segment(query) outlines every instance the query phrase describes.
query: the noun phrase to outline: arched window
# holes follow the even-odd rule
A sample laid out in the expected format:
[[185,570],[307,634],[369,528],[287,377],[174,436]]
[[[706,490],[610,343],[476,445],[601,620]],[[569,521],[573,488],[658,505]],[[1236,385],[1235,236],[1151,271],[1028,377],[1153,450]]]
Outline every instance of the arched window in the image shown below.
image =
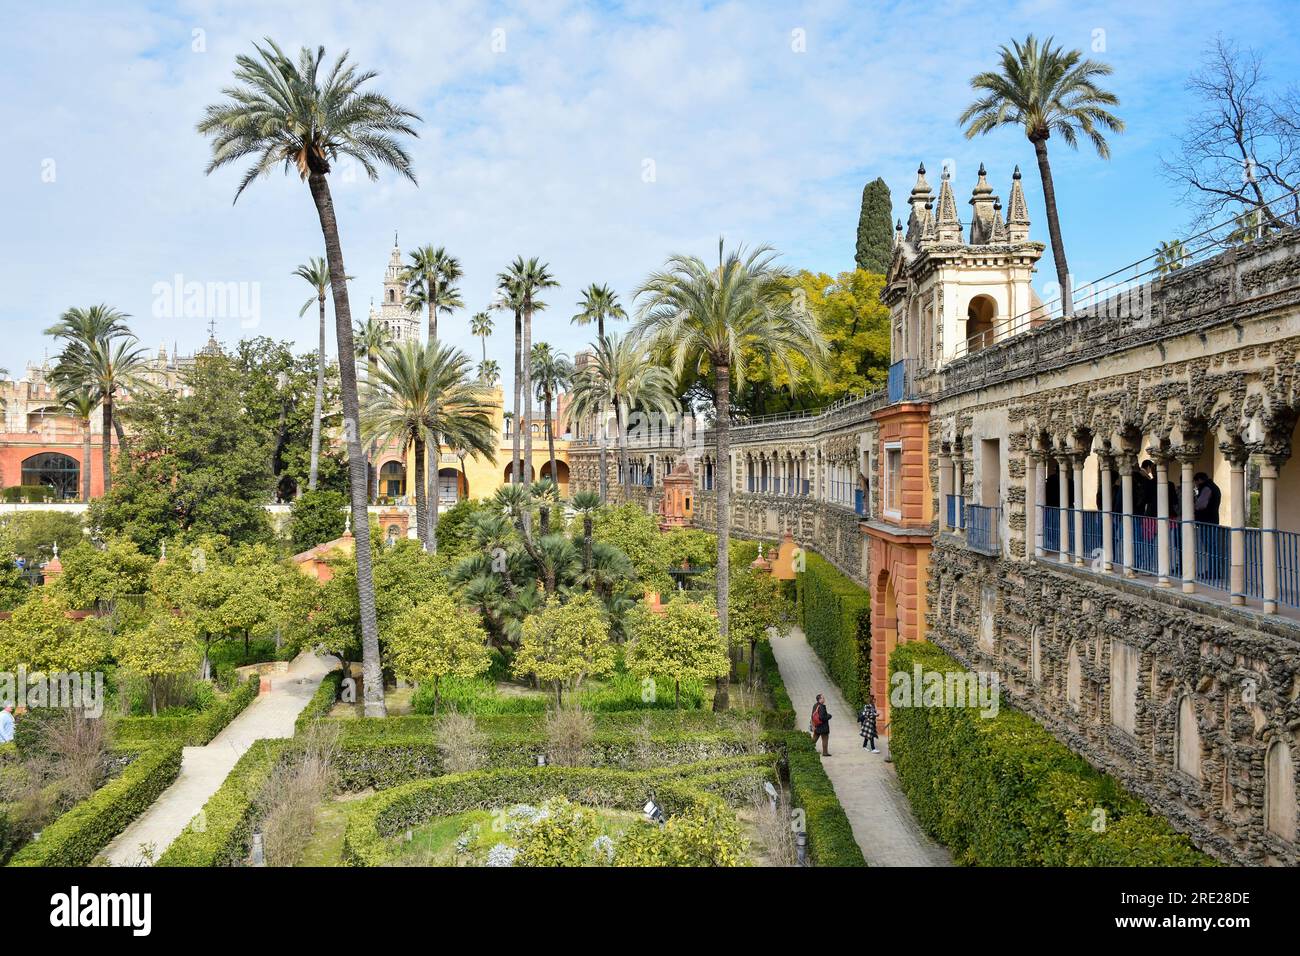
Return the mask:
[[968,353],[978,351],[993,344],[995,337],[994,327],[997,314],[996,304],[990,296],[980,295],[972,299],[967,310],[966,336]]
[[380,482],[380,494],[388,497],[400,497],[405,494],[405,465],[399,461],[393,460],[385,463],[381,466],[379,478]]
[[1265,803],[1266,823],[1268,831],[1290,842],[1296,841],[1297,806],[1294,764],[1289,743],[1283,735],[1270,745],[1266,755],[1265,768]]
[[1198,780],[1202,779],[1201,762],[1201,741],[1192,694],[1185,694],[1180,700],[1177,714],[1175,731],[1176,745],[1175,760],[1177,769]]
[[1067,655],[1067,670],[1066,693],[1067,704],[1070,710],[1076,713],[1080,710],[1081,694],[1081,683],[1082,679],[1079,655],[1076,643],[1071,643]]
[[21,484],[27,486],[46,486],[53,489],[58,498],[75,498],[79,495],[78,487],[80,472],[79,463],[74,459],[61,453],[48,452],[35,455],[23,461],[21,468]]

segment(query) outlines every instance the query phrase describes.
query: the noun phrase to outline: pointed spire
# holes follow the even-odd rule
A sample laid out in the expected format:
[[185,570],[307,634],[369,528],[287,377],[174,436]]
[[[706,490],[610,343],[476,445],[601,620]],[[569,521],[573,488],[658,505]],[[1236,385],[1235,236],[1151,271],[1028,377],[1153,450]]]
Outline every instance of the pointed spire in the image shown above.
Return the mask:
[[896,220],[894,239],[894,246],[897,247],[902,243],[904,238],[903,227],[901,219]]
[[939,243],[962,243],[962,232],[950,180],[950,172],[946,166],[942,175],[935,226],[935,236]]
[[988,242],[994,244],[1007,242],[1007,231],[1005,223],[1002,216],[1002,206],[1000,200],[995,200],[994,205],[994,212],[992,225],[989,236]]
[[998,201],[988,180],[985,165],[981,163],[978,172],[978,179],[969,202],[972,207],[969,242],[973,245],[989,243],[992,234],[994,207]]
[[906,240],[917,243],[925,233],[928,205],[932,199],[931,187],[926,179],[924,163],[918,166],[916,182],[908,199],[910,211],[906,233]]
[[1014,243],[1028,240],[1030,222],[1023,190],[1021,173],[1017,165],[1013,173],[1013,181],[1008,204],[1007,221],[1007,229],[1008,241]]

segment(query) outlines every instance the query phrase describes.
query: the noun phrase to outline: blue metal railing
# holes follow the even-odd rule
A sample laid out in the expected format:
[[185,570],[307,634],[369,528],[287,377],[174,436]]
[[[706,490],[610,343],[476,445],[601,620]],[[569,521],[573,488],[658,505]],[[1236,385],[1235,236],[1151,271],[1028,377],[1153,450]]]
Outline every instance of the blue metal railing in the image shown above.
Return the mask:
[[1060,532],[1060,526],[1062,509],[1051,506],[1041,506],[1043,526],[1043,546],[1045,551],[1059,552],[1061,539]]
[[1134,571],[1153,575],[1157,573],[1157,519],[1147,516],[1133,516],[1134,538]]
[[946,526],[952,530],[959,530],[964,527],[964,497],[960,495],[951,495],[946,495]]
[[1085,510],[1082,512],[1083,522],[1083,553],[1085,560],[1090,564],[1103,549],[1103,517],[1102,512]]
[[854,491],[854,505],[856,513],[861,516],[865,516],[866,512],[865,507],[864,494],[862,489],[859,488]]
[[1001,553],[1000,531],[1000,508],[995,506],[984,506],[967,504],[964,509],[967,547],[973,550],[990,555],[997,555]]
[[1292,532],[1276,531],[1278,572],[1279,598],[1280,603],[1293,607],[1300,607],[1300,534]]

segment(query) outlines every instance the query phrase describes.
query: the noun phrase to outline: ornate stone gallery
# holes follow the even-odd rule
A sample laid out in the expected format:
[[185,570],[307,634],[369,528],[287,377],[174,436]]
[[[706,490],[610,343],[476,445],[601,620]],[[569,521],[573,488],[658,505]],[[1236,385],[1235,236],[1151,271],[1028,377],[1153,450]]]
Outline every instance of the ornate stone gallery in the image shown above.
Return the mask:
[[[1029,284],[1044,245],[1032,241],[1020,174],[1013,175],[1005,213],[981,166],[965,231],[946,172],[936,198],[921,167],[882,294],[891,314],[893,359],[888,390],[839,403],[816,415],[732,427],[732,533],[773,542],[787,531],[872,593],[872,691],[887,727],[886,654],[898,643],[929,639],[972,669],[997,672],[1008,698],[1091,763],[1113,775],[1217,858],[1234,863],[1300,865],[1297,798],[1300,733],[1300,465],[1289,464],[1300,405],[1300,235],[1288,230],[1241,245],[1058,319],[1049,316]],[[695,526],[714,527],[716,463],[704,456],[695,459]],[[574,450],[575,487],[596,489],[596,449]],[[661,468],[633,496],[656,509]],[[679,457],[682,447],[637,448],[642,459]]]

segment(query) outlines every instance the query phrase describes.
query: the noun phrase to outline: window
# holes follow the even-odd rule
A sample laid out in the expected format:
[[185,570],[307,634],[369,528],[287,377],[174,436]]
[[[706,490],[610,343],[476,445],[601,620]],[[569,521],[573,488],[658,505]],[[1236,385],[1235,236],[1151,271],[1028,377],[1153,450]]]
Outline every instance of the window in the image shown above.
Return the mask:
[[885,446],[885,484],[884,509],[887,513],[897,518],[901,513],[902,455],[902,444],[894,444]]
[[23,461],[21,468],[21,484],[25,486],[46,486],[52,488],[56,496],[62,498],[75,498],[79,496],[78,483],[80,472],[80,467],[76,459],[58,453],[48,452],[35,455]]

